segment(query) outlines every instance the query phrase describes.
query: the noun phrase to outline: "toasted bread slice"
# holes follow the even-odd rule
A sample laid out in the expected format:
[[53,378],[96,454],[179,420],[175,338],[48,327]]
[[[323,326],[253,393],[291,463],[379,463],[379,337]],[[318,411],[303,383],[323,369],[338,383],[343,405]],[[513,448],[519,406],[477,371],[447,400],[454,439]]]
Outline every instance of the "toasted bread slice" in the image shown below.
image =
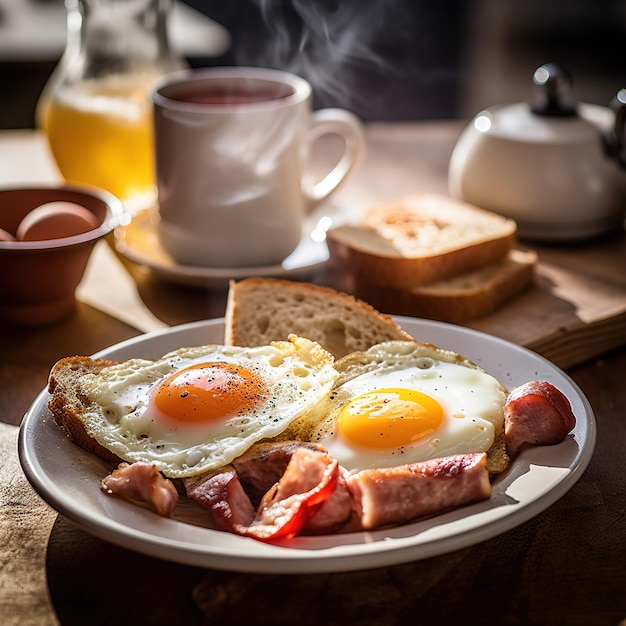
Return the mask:
[[357,280],[388,287],[413,287],[429,284],[450,278],[462,273],[481,268],[504,258],[515,245],[517,229],[515,221],[491,212],[435,194],[418,194],[371,207],[362,216],[360,223],[343,225],[330,229],[326,235],[331,259],[337,269],[353,275]]
[[283,340],[293,333],[315,341],[338,358],[356,350],[364,350],[380,342],[391,340],[413,340],[389,315],[382,314],[367,303],[345,293],[326,287],[311,284],[271,278],[249,278],[236,282],[231,280],[225,318],[225,343],[229,345],[252,346],[263,345],[276,340]]
[[537,261],[537,254],[533,251],[524,251],[516,249],[509,252],[506,258],[474,271],[461,274],[453,278],[422,286],[416,286],[402,289],[371,284],[365,281],[355,282],[353,287],[355,294],[371,303],[380,310],[391,313],[421,317],[456,323],[470,320],[491,313],[530,287],[533,281],[534,271]]
[[99,372],[106,367],[116,364],[116,361],[79,356],[74,356],[61,359],[54,364],[49,375],[48,384],[48,390],[51,395],[48,405],[52,413],[55,422],[66,435],[76,444],[114,466],[118,465],[121,459],[111,451],[101,445],[87,432],[82,417],[89,404],[88,398],[82,394],[79,379],[86,374]]

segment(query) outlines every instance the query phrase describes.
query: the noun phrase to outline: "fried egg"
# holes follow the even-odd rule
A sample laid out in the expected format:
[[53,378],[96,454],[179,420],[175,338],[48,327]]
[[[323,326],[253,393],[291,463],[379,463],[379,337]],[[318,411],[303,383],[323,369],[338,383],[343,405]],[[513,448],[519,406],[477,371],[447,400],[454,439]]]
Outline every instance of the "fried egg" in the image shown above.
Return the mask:
[[487,451],[503,428],[503,409],[508,391],[491,375],[458,354],[419,342],[385,342],[363,353],[350,355],[335,363],[341,374],[333,392],[333,408],[329,417],[311,434],[311,440],[322,445],[348,470],[395,466],[455,454]]
[[213,345],[180,349],[154,361],[135,358],[83,376],[81,390],[88,400],[88,408],[84,416],[85,429],[103,446],[127,462],[150,461],[165,475],[172,478],[191,476],[225,466],[259,440],[276,436],[297,418],[321,408],[337,377],[333,357],[316,343],[292,335],[288,341],[274,342],[270,345],[252,348]]

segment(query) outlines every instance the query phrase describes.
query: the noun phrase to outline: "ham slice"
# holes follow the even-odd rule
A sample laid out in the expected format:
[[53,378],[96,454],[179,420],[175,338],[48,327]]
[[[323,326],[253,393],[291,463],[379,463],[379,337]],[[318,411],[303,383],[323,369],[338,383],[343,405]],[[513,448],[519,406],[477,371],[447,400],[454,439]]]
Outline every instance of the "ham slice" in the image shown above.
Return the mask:
[[211,512],[215,523],[225,530],[264,541],[272,541],[294,537],[319,510],[324,502],[330,498],[336,488],[339,472],[338,462],[323,452],[298,447],[293,453],[283,476],[265,495],[256,511],[244,490],[234,469],[217,474],[189,491],[189,497]]
[[351,518],[353,510],[353,498],[347,486],[347,480],[348,472],[343,468],[340,465],[335,490],[330,496],[321,506],[315,515],[310,518],[303,527],[301,534],[324,534],[336,532],[342,528]]
[[251,524],[255,516],[255,510],[248,496],[244,490],[234,469],[230,469],[221,472],[201,483],[188,492],[188,497],[202,507],[211,511],[213,520],[223,530],[239,534],[246,534],[238,532],[238,528],[245,528]]
[[551,445],[560,443],[575,426],[576,420],[569,401],[565,395],[551,383],[544,381],[531,381],[514,389],[509,395],[506,401],[504,411],[504,431],[507,450],[510,455],[516,455],[524,445]]
[[110,495],[114,494],[129,500],[145,503],[154,508],[160,515],[167,516],[171,514],[179,502],[178,494],[174,485],[171,481],[162,476],[153,464],[145,462],[136,462],[131,464],[121,463],[116,470],[102,480],[101,485],[101,490]]
[[232,466],[236,470],[238,477],[256,507],[264,495],[284,474],[293,454],[296,449],[301,447],[322,452],[326,452],[325,448],[316,444],[296,441],[289,441],[285,442],[262,442],[254,445],[244,453],[232,461]]
[[[241,483],[254,504],[258,505],[263,497],[283,476],[295,450],[302,447],[311,450],[326,452],[325,448],[313,443],[292,441],[294,442],[265,442],[257,444],[232,462]],[[352,498],[347,488],[344,469],[340,468],[336,487],[333,493],[321,506],[317,513],[307,521],[301,532],[307,534],[317,534],[334,532],[342,526],[350,518],[352,511]]]
[[449,456],[422,462],[393,467],[362,470],[348,477],[347,485],[354,499],[361,528],[367,530],[387,525],[399,525],[422,517],[441,513],[447,510],[489,498],[491,493],[491,486],[484,453]]
[[420,517],[431,515],[490,497],[491,489],[484,453],[451,456],[397,467],[364,470],[351,475],[337,465],[337,461],[325,453],[296,446],[283,476],[265,495],[256,510],[244,489],[234,468],[215,475],[188,492],[189,497],[211,512],[215,523],[224,530],[266,541],[293,537],[297,534],[327,533],[342,530],[374,529],[381,526],[402,524]]

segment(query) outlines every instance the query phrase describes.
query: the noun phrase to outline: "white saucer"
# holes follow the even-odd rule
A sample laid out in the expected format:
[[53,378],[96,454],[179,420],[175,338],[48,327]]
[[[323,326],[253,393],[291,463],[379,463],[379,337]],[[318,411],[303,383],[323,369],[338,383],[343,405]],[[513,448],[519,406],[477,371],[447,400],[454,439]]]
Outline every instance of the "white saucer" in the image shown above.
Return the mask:
[[327,203],[311,213],[304,225],[302,238],[296,249],[279,265],[229,268],[225,267],[204,267],[178,264],[161,246],[157,232],[159,217],[158,212],[154,209],[143,210],[134,215],[129,224],[119,226],[115,231],[115,249],[124,257],[134,263],[150,268],[156,275],[169,281],[190,286],[220,288],[227,287],[229,280],[257,276],[300,278],[305,279],[328,262],[329,256],[326,240],[326,232],[331,225],[337,225],[347,213],[347,209],[331,203]]

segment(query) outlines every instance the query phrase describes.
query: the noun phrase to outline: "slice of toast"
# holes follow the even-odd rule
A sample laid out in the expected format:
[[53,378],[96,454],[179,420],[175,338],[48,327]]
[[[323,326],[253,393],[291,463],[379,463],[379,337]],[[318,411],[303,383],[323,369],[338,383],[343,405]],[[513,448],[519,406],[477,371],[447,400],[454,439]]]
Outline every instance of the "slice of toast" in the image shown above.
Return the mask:
[[404,288],[385,287],[364,281],[355,281],[352,287],[355,294],[371,303],[379,310],[396,314],[427,318],[456,323],[467,321],[491,313],[530,287],[533,281],[534,271],[537,261],[537,254],[532,250],[525,251],[514,249],[503,259],[477,270],[460,274],[452,278],[427,285]]
[[293,333],[315,341],[338,358],[354,351],[364,350],[375,344],[389,340],[413,340],[390,316],[381,313],[368,304],[348,294],[318,285],[279,279],[256,277],[230,283],[225,318],[225,343],[229,345],[252,346],[263,345],[276,340],[283,340]]
[[327,231],[327,240],[331,261],[338,271],[349,273],[359,281],[390,287],[413,287],[433,283],[492,264],[504,258],[515,245],[517,229],[515,221],[491,212],[435,194],[418,194],[373,206],[364,212],[359,223],[341,225]]
[[60,359],[55,363],[50,372],[48,380],[48,390],[50,394],[48,405],[52,413],[54,421],[65,434],[76,444],[114,466],[118,465],[121,460],[118,456],[100,444],[87,431],[83,420],[83,416],[89,404],[89,400],[81,391],[80,377],[90,373],[97,373],[106,367],[117,364],[116,361],[79,356],[73,356]]

